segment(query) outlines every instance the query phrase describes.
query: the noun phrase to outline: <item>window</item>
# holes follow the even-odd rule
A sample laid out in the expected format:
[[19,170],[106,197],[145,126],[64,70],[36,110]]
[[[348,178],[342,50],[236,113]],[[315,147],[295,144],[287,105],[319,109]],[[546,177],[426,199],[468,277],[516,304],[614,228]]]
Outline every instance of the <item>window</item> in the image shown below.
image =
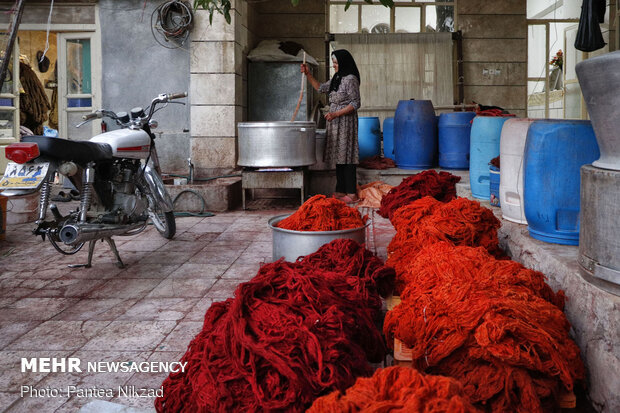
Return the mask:
[[444,32],[450,32],[455,31],[455,23],[456,15],[455,10],[456,0],[395,0],[393,9],[384,7],[378,3],[370,4],[360,1],[354,1],[348,10],[344,11],[346,1],[340,0],[330,0],[330,33],[395,33]]
[[[591,53],[586,53],[575,49],[574,45],[581,9],[581,1],[573,0],[527,0],[528,31],[528,99],[527,104],[528,118],[550,118],[583,119],[587,118],[587,113],[575,71],[575,65],[582,60],[609,51],[609,45],[598,51]],[[603,36],[608,44],[610,38],[608,17],[611,10],[607,5],[606,20],[601,26]],[[558,63],[558,56],[562,56]]]

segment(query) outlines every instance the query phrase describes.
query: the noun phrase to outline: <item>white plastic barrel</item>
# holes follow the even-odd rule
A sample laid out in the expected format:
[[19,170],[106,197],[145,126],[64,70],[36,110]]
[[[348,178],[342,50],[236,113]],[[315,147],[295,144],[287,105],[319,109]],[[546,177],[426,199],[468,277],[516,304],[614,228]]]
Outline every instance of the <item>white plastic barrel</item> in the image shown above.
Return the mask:
[[530,124],[535,120],[525,118],[523,119],[509,119],[503,125],[500,141],[500,184],[499,188],[500,196],[500,202],[503,218],[507,220],[521,224],[527,224],[524,209],[523,182],[524,174],[523,170],[524,150],[528,131]]

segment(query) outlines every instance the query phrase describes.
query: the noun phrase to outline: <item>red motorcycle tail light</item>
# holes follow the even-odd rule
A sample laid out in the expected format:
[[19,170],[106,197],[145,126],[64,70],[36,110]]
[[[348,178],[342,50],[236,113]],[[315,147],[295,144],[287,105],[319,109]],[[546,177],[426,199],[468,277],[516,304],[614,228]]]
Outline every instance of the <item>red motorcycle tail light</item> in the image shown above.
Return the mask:
[[23,164],[33,159],[37,158],[40,154],[38,146],[36,143],[15,143],[10,145],[5,148],[5,157],[10,160],[19,164]]

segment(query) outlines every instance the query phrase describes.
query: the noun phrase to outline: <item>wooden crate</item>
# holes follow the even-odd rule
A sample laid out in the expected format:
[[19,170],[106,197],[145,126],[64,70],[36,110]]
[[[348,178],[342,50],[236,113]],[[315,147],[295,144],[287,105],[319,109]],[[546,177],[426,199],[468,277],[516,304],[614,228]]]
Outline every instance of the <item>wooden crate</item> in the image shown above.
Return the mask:
[[412,352],[411,348],[407,347],[400,339],[394,338],[394,359],[401,361],[412,361]]
[[387,306],[387,310],[390,311],[401,302],[401,300],[399,296],[396,296],[392,295],[388,297],[387,296],[386,302]]

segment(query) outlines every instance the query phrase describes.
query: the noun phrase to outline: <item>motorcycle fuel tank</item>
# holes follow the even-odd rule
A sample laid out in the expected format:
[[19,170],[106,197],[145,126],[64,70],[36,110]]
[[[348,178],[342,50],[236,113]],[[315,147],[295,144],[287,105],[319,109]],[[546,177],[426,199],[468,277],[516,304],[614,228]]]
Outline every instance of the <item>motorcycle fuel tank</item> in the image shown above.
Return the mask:
[[90,139],[91,142],[106,143],[112,147],[114,157],[138,159],[145,159],[149,156],[151,140],[149,136],[144,130],[138,129],[119,129],[97,135]]

